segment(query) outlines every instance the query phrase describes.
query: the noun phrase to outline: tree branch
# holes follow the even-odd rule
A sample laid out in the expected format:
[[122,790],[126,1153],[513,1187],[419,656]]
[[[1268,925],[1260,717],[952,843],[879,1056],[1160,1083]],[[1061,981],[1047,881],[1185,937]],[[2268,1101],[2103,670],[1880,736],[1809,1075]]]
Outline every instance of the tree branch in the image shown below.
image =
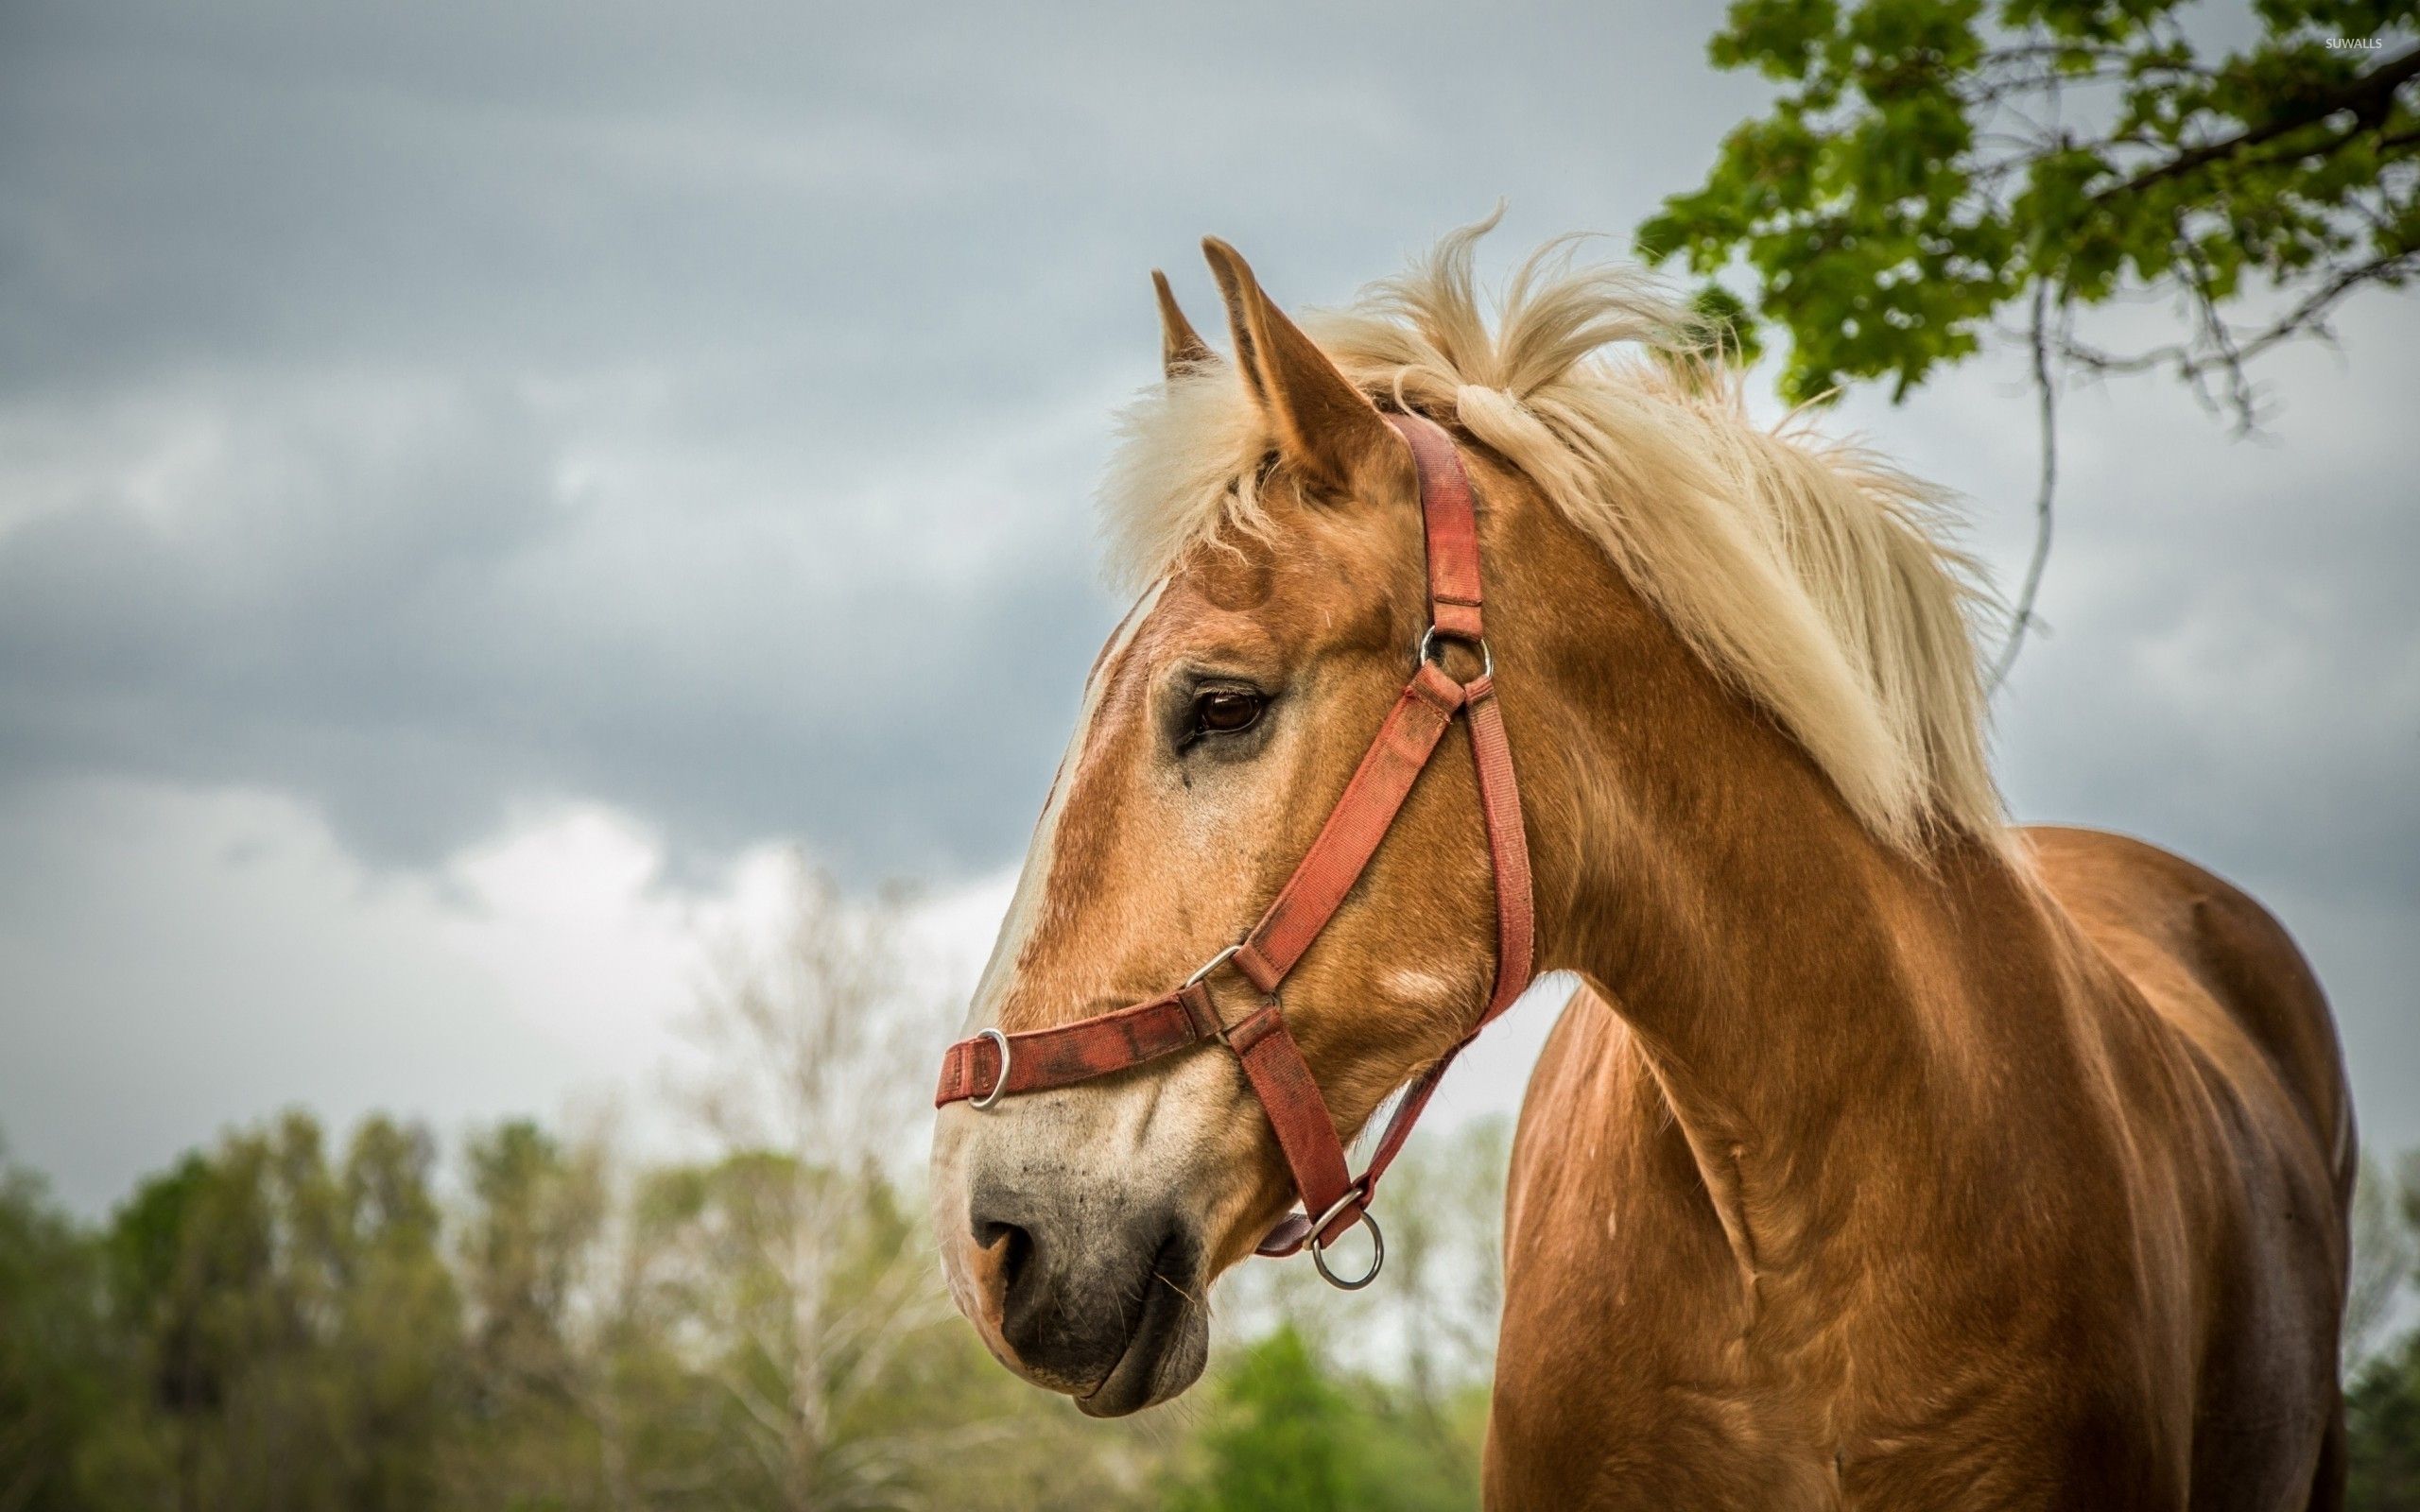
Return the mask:
[[2296,103],[2267,121],[2228,137],[2198,146],[2089,197],[2095,205],[2133,195],[2349,109],[2367,125],[2382,125],[2395,91],[2420,74],[2420,45],[2414,46],[2335,90],[2315,94]]

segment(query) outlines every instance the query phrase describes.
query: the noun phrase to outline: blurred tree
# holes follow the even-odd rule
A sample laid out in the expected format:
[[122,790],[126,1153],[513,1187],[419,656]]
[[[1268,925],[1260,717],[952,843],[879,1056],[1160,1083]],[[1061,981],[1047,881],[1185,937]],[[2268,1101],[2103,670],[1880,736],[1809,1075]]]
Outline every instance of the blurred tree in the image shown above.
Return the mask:
[[596,1141],[568,1146],[532,1122],[515,1119],[472,1137],[465,1149],[469,1200],[454,1250],[467,1310],[467,1388],[473,1424],[449,1477],[458,1492],[475,1491],[510,1504],[633,1506],[638,1503],[613,1356],[621,1335],[620,1294],[611,1283],[606,1237],[612,1200],[605,1150]]
[[[2242,50],[2217,56],[2195,42],[2183,0],[1736,0],[1708,51],[1718,68],[1753,68],[1784,86],[1771,112],[1732,131],[1703,186],[1670,198],[1636,235],[1642,254],[1712,277],[1742,264],[1754,286],[1745,300],[1710,282],[1701,299],[1753,356],[1763,325],[1788,333],[1783,393],[1803,404],[1855,380],[1887,380],[1900,398],[1942,365],[1967,357],[2010,316],[2029,352],[2042,434],[2035,544],[1997,669],[2003,674],[2026,633],[2050,539],[2057,389],[2067,376],[2166,369],[2247,430],[2261,418],[2249,364],[2294,337],[2326,335],[2328,317],[2357,289],[2402,284],[2420,259],[2420,55],[2410,0],[2256,0],[2256,34]],[[2118,351],[2080,335],[2075,310],[2126,297],[2168,301],[2181,311],[2183,334]]]
[[2353,1512],[2420,1512],[2420,1335],[2407,1335],[2396,1349],[2371,1363],[2346,1394],[2351,1466],[2346,1505]]
[[1433,1413],[1381,1381],[1336,1367],[1307,1334],[1290,1324],[1243,1345],[1208,1385],[1211,1406],[1165,1484],[1163,1504],[1179,1512],[1462,1512],[1479,1502],[1478,1442],[1485,1412],[1486,1385],[1480,1380],[1456,1393],[1450,1412]]
[[430,1189],[436,1148],[425,1128],[373,1116],[359,1125],[346,1151],[324,1260],[331,1314],[319,1332],[310,1373],[319,1379],[340,1473],[336,1503],[354,1512],[404,1512],[441,1504],[440,1452],[459,1416],[462,1341],[458,1292],[442,1255],[441,1211]]
[[901,1130],[915,1127],[916,1050],[934,1040],[940,1005],[903,993],[899,897],[853,906],[825,877],[795,868],[788,931],[770,954],[729,949],[718,979],[703,999],[694,1034],[709,1067],[687,1087],[689,1105],[728,1153],[718,1163],[659,1176],[643,1202],[692,1327],[721,1342],[709,1368],[736,1412],[731,1418],[764,1486],[758,1504],[796,1509],[903,1505],[950,1452],[988,1435],[982,1424],[937,1420],[896,1400],[899,1366],[952,1314],[921,1228],[899,1210],[884,1164],[901,1154]]
[[1391,1303],[1401,1316],[1407,1344],[1407,1383],[1423,1409],[1442,1416],[1457,1387],[1489,1377],[1502,1298],[1500,1228],[1511,1136],[1510,1120],[1500,1115],[1474,1121],[1447,1136],[1411,1146],[1391,1175],[1386,1210],[1390,1228]]
[[98,1247],[56,1206],[40,1177],[9,1162],[0,1149],[0,1512],[70,1512],[92,1505],[75,1480],[75,1452],[128,1381],[123,1359],[107,1329]]
[[2420,1261],[2420,1227],[2415,1227],[2413,1183],[2420,1178],[2420,1165],[2407,1156],[2405,1179],[2400,1181],[2363,1152],[2352,1212],[2352,1264],[2342,1334],[2342,1354],[2348,1376],[2357,1372],[2377,1349]]
[[192,1509],[243,1506],[397,1512],[437,1504],[436,1448],[450,1425],[448,1389],[460,1339],[456,1294],[438,1247],[439,1211],[427,1185],[434,1151],[424,1131],[372,1118],[358,1128],[341,1170],[329,1168],[317,1123],[294,1112],[268,1130],[232,1135],[213,1157],[196,1155],[141,1187],[113,1222],[108,1245],[113,1310],[142,1363],[148,1390],[125,1401],[87,1464],[98,1496],[111,1503]]
[[1213,1413],[1199,1434],[1201,1467],[1167,1498],[1176,1512],[1335,1512],[1363,1505],[1364,1476],[1356,1457],[1363,1447],[1352,1401],[1321,1367],[1304,1335],[1288,1324],[1249,1347],[1216,1384]]
[[[2352,1378],[2346,1400],[2351,1470],[2347,1504],[2352,1512],[2420,1512],[2420,1332],[2407,1332],[2397,1342],[2360,1360],[2347,1360]],[[2375,1280],[2385,1263],[2399,1264],[2398,1283],[2420,1280],[2412,1267],[2420,1247],[2420,1152],[2411,1152],[2401,1161],[2399,1181],[2372,1167],[2364,1170],[2364,1217],[2356,1227],[2355,1298],[2360,1306],[2365,1278],[2377,1313],[2373,1328],[2394,1308],[2395,1288],[2379,1288]]]

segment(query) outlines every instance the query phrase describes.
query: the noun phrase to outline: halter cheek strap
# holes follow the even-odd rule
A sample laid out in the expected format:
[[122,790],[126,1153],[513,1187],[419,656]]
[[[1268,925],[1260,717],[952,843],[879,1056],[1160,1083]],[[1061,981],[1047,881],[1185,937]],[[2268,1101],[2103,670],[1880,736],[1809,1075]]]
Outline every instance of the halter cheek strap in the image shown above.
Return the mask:
[[[1131,1068],[1206,1040],[1220,1040],[1236,1056],[1291,1171],[1304,1208],[1281,1220],[1257,1247],[1263,1256],[1288,1256],[1308,1246],[1323,1277],[1351,1290],[1370,1282],[1383,1262],[1383,1239],[1369,1212],[1378,1180],[1404,1144],[1447,1068],[1476,1035],[1509,1006],[1532,978],[1534,928],[1530,863],[1512,762],[1485,648],[1479,553],[1473,496],[1458,451],[1441,427],[1418,416],[1388,415],[1415,456],[1423,508],[1430,627],[1422,639],[1413,673],[1306,852],[1253,928],[1167,995],[1074,1023],[1013,1034],[989,1028],[945,1051],[935,1107],[964,1099],[986,1108],[1002,1097],[1073,1084]],[[1495,980],[1485,1010],[1461,1040],[1410,1082],[1359,1177],[1351,1175],[1341,1136],[1284,1016],[1278,990],[1360,879],[1448,728],[1459,716],[1468,727],[1494,877],[1497,938]],[[1220,1021],[1203,981],[1229,963],[1267,998],[1262,1006],[1232,1026]],[[1368,1222],[1379,1248],[1367,1275],[1340,1280],[1324,1263],[1325,1246],[1358,1222]],[[1488,670],[1468,683],[1455,682],[1428,656],[1438,637],[1478,646]]]

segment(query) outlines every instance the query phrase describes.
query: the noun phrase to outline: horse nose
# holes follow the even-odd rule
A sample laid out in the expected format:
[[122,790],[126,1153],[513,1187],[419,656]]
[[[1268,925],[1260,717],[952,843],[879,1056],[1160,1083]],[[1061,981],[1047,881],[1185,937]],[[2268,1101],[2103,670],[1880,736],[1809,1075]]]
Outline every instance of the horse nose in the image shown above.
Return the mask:
[[1098,1385],[1118,1365],[1144,1318],[1150,1275],[1161,1272],[1179,1292],[1193,1285],[1197,1247],[1168,1211],[1102,1214],[1103,1204],[1059,1200],[1026,1187],[979,1183],[971,1196],[969,1214],[977,1299],[988,1329],[1012,1352],[1019,1369],[1062,1390],[1083,1391]]

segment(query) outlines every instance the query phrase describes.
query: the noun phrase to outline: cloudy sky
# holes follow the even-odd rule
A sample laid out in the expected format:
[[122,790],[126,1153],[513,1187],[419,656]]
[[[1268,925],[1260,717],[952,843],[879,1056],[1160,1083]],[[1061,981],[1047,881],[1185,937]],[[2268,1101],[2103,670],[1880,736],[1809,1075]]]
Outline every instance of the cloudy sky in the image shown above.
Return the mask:
[[[1218,308],[1194,249],[1204,232],[1235,241],[1282,301],[1331,304],[1504,197],[1496,262],[1564,230],[1626,231],[1696,175],[1763,87],[1703,65],[1715,7],[1430,5],[839,8],[767,4],[339,7],[233,0],[214,7],[16,3],[0,14],[0,1132],[88,1210],[225,1124],[301,1102],[340,1120],[378,1106],[464,1123],[645,1092],[713,939],[769,919],[788,843],[850,881],[919,878],[929,970],[963,975],[981,955],[1113,603],[1098,582],[1089,498],[1116,404],[1157,372],[1148,269],[1164,265],[1208,330]],[[2265,370],[2279,413],[2266,438],[2241,443],[2162,382],[2132,380],[2071,398],[2061,535],[2042,606],[2056,633],[2028,652],[1997,708],[1997,749],[2014,810],[2152,835],[2251,885],[2294,927],[2336,996],[2373,1144],[2420,1144],[2420,592],[2411,401],[2420,374],[2420,301],[2376,296],[2347,309],[2340,350],[2290,352]],[[1977,544],[2011,578],[2024,555],[2033,438],[2014,367],[1990,358],[1893,407],[1858,396],[1836,418],[1969,498]],[[1452,1108],[1511,1107],[1546,1020],[1534,1011],[1464,1074]]]

